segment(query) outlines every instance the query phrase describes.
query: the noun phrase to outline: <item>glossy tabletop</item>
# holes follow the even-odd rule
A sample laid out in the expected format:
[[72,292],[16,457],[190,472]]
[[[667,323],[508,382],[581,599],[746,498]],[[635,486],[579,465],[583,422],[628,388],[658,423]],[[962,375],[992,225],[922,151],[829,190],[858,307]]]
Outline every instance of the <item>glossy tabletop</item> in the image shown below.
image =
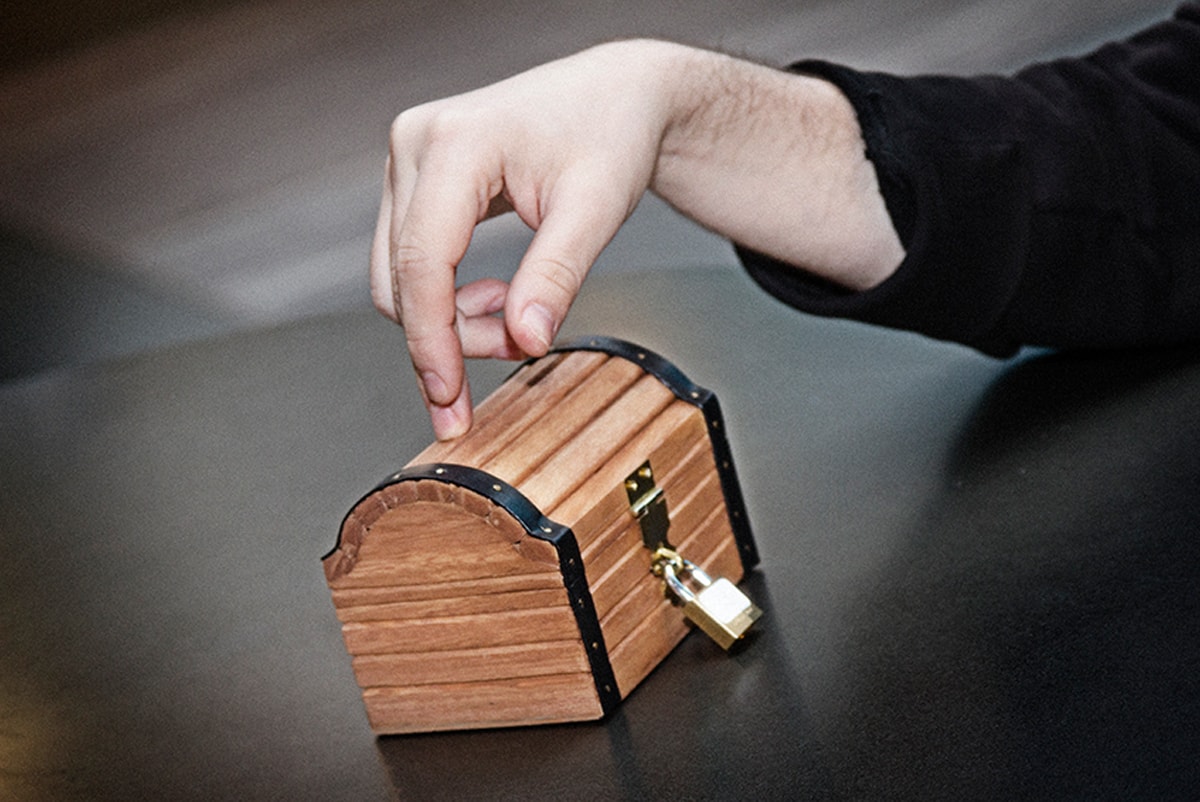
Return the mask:
[[[604,723],[378,738],[369,731],[320,566],[347,508],[378,480],[414,456],[431,438],[397,330],[370,310],[221,339],[98,366],[57,371],[0,387],[0,799],[402,799],[1185,798],[1200,784],[1200,349],[1024,357],[1003,363],[915,336],[798,315],[769,299],[736,270],[700,270],[600,277],[587,287],[564,332],[615,335],[656,350],[721,399],[762,562],[745,586],[767,611],[751,643],[730,657],[694,632]],[[477,399],[499,383],[511,366],[483,363],[471,367]]]

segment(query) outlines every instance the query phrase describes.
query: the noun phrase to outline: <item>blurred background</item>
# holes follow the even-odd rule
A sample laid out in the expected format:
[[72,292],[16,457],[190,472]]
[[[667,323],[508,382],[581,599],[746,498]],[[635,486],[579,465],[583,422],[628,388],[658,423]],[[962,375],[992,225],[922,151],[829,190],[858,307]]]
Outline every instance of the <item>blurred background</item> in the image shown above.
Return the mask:
[[[830,57],[859,67],[903,72],[1006,72],[1030,61],[1079,52],[1168,15],[1174,3],[1139,0],[840,0],[683,0],[524,2],[517,0],[190,0],[186,3],[145,0],[13,0],[0,15],[0,381],[12,381],[59,366],[84,364],[226,332],[369,306],[365,268],[381,183],[388,124],[405,107],[481,85],[603,40],[635,35],[664,37],[718,48],[780,65],[802,57]],[[649,197],[600,260],[601,272],[685,265],[736,265],[731,247]],[[530,234],[511,215],[481,226],[461,271],[464,277],[511,274]]]

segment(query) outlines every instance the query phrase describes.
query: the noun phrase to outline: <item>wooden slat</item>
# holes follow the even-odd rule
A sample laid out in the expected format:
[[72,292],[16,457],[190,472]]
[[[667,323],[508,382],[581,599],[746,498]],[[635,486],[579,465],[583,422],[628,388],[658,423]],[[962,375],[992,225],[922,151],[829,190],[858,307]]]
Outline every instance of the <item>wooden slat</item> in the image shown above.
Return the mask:
[[648,375],[642,377],[569,440],[550,455],[525,478],[522,485],[523,492],[541,509],[553,509],[570,493],[577,488],[640,431],[652,422],[675,397],[658,379]]
[[358,683],[363,688],[409,686],[487,681],[558,674],[576,674],[590,671],[587,655],[581,641],[577,638],[568,640],[488,648],[469,649],[432,653],[365,655],[353,658],[353,665]]
[[602,711],[591,674],[581,673],[488,682],[435,684],[400,688],[371,688],[364,690],[363,696],[372,728],[378,734],[528,725],[546,722],[576,721],[600,718]]
[[670,652],[690,632],[690,627],[677,609],[669,606],[659,606],[643,618],[631,635],[618,644],[609,644],[609,655],[618,687],[623,698],[629,694]]
[[557,587],[543,590],[526,590],[508,593],[477,594],[433,599],[406,600],[338,607],[338,617],[344,623],[369,621],[414,619],[485,614],[499,610],[515,610],[545,608],[568,604],[565,589],[560,581]]
[[674,400],[650,424],[642,429],[602,466],[560,503],[546,511],[549,517],[572,528],[579,539],[580,548],[586,552],[593,537],[622,512],[628,510],[628,501],[624,488],[624,479],[649,457],[655,465],[678,463],[699,437],[707,435],[703,419],[696,407],[680,400]]
[[602,626],[610,654],[615,656],[617,647],[624,643],[629,637],[631,632],[640,627],[642,622],[652,618],[659,614],[665,609],[671,611],[671,617],[681,620],[685,620],[681,609],[671,604],[664,594],[661,581],[658,577],[650,576],[630,587],[627,591],[608,612],[603,619]]
[[512,610],[485,614],[411,620],[355,622],[343,624],[343,635],[348,651],[355,655],[397,653],[439,652],[460,649],[515,645],[579,638],[578,626],[570,607]]
[[503,449],[530,427],[536,425],[541,416],[610,358],[601,352],[571,352],[551,355],[541,360],[523,365],[484,400],[474,411],[472,428],[465,436],[449,441],[435,441],[408,464],[447,462],[477,467]]
[[522,487],[526,476],[572,438],[644,374],[637,366],[623,359],[609,359],[575,387],[557,403],[536,417],[537,425],[525,428],[520,436],[478,467],[518,487]]
[[473,596],[485,597],[496,594],[554,590],[564,587],[560,572],[490,577],[480,577],[450,582],[436,582],[398,586],[340,586],[332,589],[332,597],[337,608],[441,599],[450,599]]

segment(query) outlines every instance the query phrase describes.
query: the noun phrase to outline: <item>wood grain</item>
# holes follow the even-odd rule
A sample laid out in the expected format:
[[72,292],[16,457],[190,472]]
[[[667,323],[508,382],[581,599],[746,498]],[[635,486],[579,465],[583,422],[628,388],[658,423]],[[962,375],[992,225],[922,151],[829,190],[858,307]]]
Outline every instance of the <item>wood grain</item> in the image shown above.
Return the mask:
[[476,647],[481,648],[537,643],[578,637],[579,633],[571,608],[565,602],[555,607],[499,611],[474,615],[446,616],[423,619],[375,620],[343,624],[343,634],[347,647],[352,654],[419,653],[432,653]]
[[602,467],[638,432],[655,420],[664,408],[674,400],[674,396],[655,377],[643,376],[597,415],[571,439],[560,446],[524,478],[522,486],[527,496],[542,509],[554,509],[562,500]]
[[428,581],[418,584],[399,586],[341,586],[332,589],[333,600],[339,609],[390,603],[426,600],[441,600],[449,605],[452,599],[486,597],[494,594],[517,593],[532,591],[556,590],[562,587],[561,573],[556,572],[492,577],[476,577],[466,580],[451,582]]
[[590,673],[579,673],[469,683],[450,683],[364,689],[363,696],[370,723],[377,734],[511,726],[592,719],[600,717],[602,711]]
[[543,359],[523,365],[476,408],[470,435],[449,441],[435,441],[409,463],[422,464],[444,462],[480,467],[490,458],[506,448],[525,432],[536,425],[542,416],[610,358],[601,352],[552,354]]
[[643,375],[638,367],[624,360],[610,358],[552,406],[540,413],[536,418],[537,425],[527,427],[501,450],[478,466],[489,473],[517,486],[523,486],[523,480],[559,448],[570,441],[602,411]]
[[565,603],[565,590],[559,581],[556,587],[508,592],[477,593],[464,596],[459,588],[457,595],[438,598],[379,601],[360,605],[348,605],[344,602],[338,609],[339,619],[344,623],[384,620],[426,619],[441,616],[468,616],[481,615],[500,610],[517,610],[547,608]]
[[442,652],[435,655],[426,652],[356,656],[353,665],[359,683],[363,688],[477,682],[563,674],[582,674],[590,671],[586,655],[577,636],[567,640],[483,648],[472,648]]

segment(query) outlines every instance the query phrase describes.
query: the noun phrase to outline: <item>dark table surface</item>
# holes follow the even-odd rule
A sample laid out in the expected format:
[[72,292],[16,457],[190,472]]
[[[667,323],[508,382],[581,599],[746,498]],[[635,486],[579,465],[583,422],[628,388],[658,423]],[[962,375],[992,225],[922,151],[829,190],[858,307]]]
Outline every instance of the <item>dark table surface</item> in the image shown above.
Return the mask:
[[[599,278],[586,290],[564,332],[623,336],[661,353],[721,398],[763,564],[746,585],[768,611],[749,647],[729,657],[694,633],[604,723],[374,739],[367,725],[319,563],[350,503],[426,445],[432,435],[414,388],[400,332],[370,311],[223,339],[97,366],[53,372],[0,389],[0,798],[370,799],[375,798],[796,798],[1195,797],[1200,772],[1200,349],[1073,355],[1029,354],[1007,363],[909,335],[800,316],[774,303],[737,272],[697,270]],[[510,365],[473,364],[477,399],[498,384]]]

